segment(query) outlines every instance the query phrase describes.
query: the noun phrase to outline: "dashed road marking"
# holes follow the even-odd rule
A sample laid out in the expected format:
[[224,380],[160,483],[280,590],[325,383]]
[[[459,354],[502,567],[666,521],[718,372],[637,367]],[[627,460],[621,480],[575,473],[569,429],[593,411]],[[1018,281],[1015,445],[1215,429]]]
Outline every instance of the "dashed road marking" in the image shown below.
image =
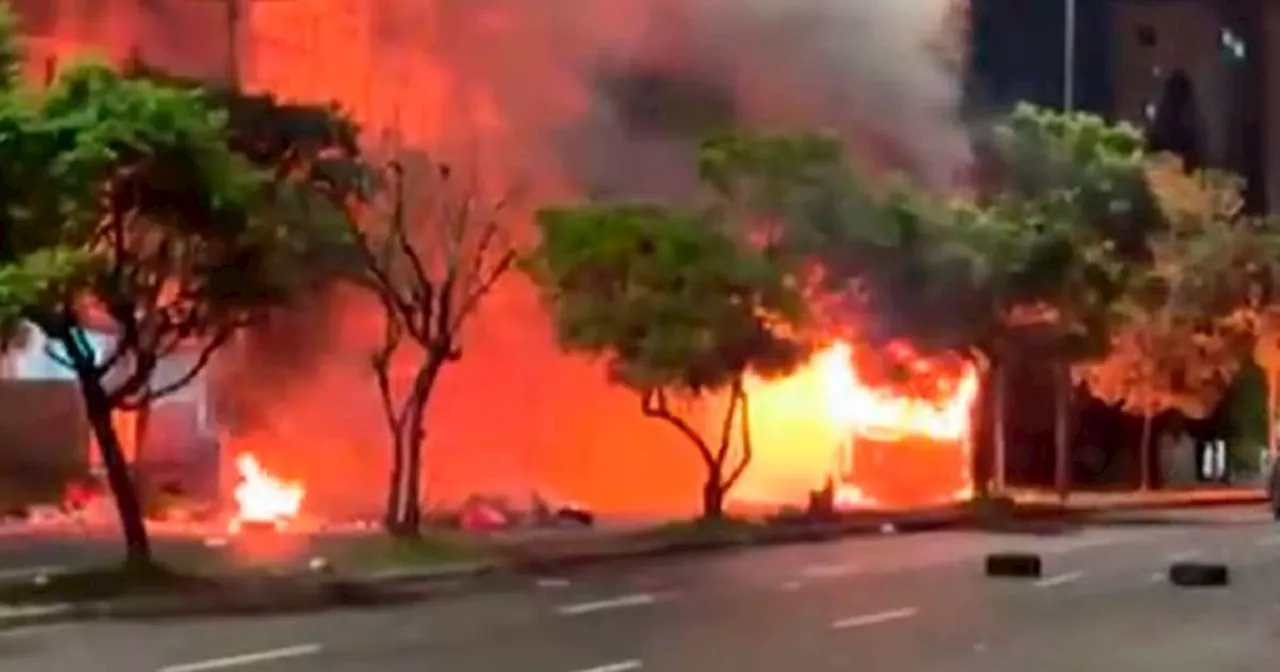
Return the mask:
[[568,579],[560,578],[541,578],[543,579],[538,579],[536,583],[537,587],[547,589],[557,589],[569,587],[571,583]]
[[607,664],[576,671],[577,672],[629,672],[635,670],[643,669],[643,661],[636,659],[631,659]]
[[1275,535],[1270,535],[1262,537],[1257,540],[1257,545],[1264,547],[1280,546],[1280,534]]
[[859,572],[859,568],[852,564],[847,563],[837,564],[815,565],[808,566],[801,570],[801,575],[807,578],[836,578],[844,576],[848,576]]
[[1038,588],[1051,588],[1073,583],[1083,578],[1084,572],[1076,571],[1078,572],[1070,572],[1049,577],[1037,581],[1033,584]]
[[52,624],[48,624],[24,626],[4,630],[0,630],[0,639],[17,639],[28,637],[37,636],[53,632],[64,631],[70,629],[71,625],[66,623],[56,623]]
[[907,607],[898,609],[840,619],[833,622],[830,628],[838,630],[871,626],[914,617],[919,613],[915,607]]
[[1168,562],[1185,562],[1199,557],[1201,553],[1197,550],[1191,549],[1169,554],[1166,558]]
[[560,616],[575,616],[602,611],[651,605],[657,601],[657,597],[649,593],[636,593],[603,600],[577,603],[560,606],[556,610]]
[[160,668],[157,672],[202,672],[239,667],[285,659],[302,657],[318,654],[322,649],[321,644],[309,643],[250,653],[179,664]]

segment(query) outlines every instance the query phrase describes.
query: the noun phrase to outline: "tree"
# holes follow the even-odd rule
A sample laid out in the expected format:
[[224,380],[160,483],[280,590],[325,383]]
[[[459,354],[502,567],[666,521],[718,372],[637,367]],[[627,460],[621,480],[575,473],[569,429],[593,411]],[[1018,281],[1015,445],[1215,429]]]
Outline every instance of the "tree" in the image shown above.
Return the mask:
[[[767,377],[791,371],[809,352],[796,329],[806,315],[802,295],[786,273],[760,246],[747,243],[736,227],[713,215],[648,205],[582,205],[541,211],[538,220],[542,242],[529,256],[527,270],[543,290],[555,320],[559,342],[566,350],[605,358],[611,378],[637,392],[643,415],[669,424],[698,451],[706,470],[701,503],[705,519],[723,517],[726,497],[751,463],[752,450],[745,378],[750,371]],[[728,400],[718,436],[706,437],[675,407],[677,398],[703,399],[716,392],[726,392]],[[740,444],[738,454],[732,455],[735,430]]]
[[1110,310],[1127,274],[1144,259],[1147,232],[1159,224],[1141,173],[1142,139],[1131,127],[1109,125],[1091,115],[1061,114],[1021,105],[992,128],[979,147],[979,183],[973,198],[949,201],[901,182],[875,193],[847,170],[821,181],[803,200],[791,225],[807,233],[806,249],[825,271],[829,286],[866,304],[861,312],[872,322],[870,334],[884,340],[902,338],[927,351],[949,351],[975,359],[984,373],[986,400],[994,426],[994,465],[985,464],[985,456],[976,456],[979,489],[987,485],[981,474],[993,472],[996,487],[1004,485],[1004,371],[1013,358],[1039,352],[1054,363],[1058,486],[1065,493],[1068,472],[1066,408],[1071,390],[1068,364],[1104,348],[1109,325],[1116,319]]
[[[386,167],[382,202],[358,208],[358,215],[350,220],[359,259],[358,284],[372,293],[382,308],[383,339],[371,361],[392,443],[392,464],[384,522],[389,532],[405,536],[418,534],[421,523],[421,479],[425,413],[436,384],[446,366],[461,359],[465,325],[515,260],[514,241],[507,229],[511,217],[505,197],[487,200],[477,183],[458,176],[452,167],[420,153],[395,158]],[[405,356],[411,358],[413,373],[403,385],[395,372]]]
[[1151,263],[1130,277],[1124,296],[1116,303],[1123,318],[1111,337],[1110,350],[1104,358],[1078,366],[1078,373],[1093,395],[1142,418],[1143,428],[1138,448],[1142,489],[1150,488],[1153,479],[1152,424],[1155,416],[1169,409],[1197,419],[1212,412],[1233,380],[1249,344],[1249,331],[1234,318],[1239,298],[1241,238],[1250,233],[1238,216],[1243,205],[1241,180],[1217,171],[1186,172],[1180,159],[1164,154],[1147,161],[1146,174],[1168,228],[1150,237]]
[[998,124],[992,138],[993,164],[986,173],[993,178],[984,206],[1000,211],[1004,217],[1033,222],[1039,252],[1054,259],[1052,273],[1037,272],[1038,289],[1028,303],[1042,316],[1033,343],[1023,345],[1053,363],[1055,487],[1062,499],[1069,494],[1071,475],[1069,411],[1073,389],[1072,364],[1097,357],[1106,350],[1111,329],[1119,318],[1115,309],[1128,277],[1149,262],[1148,236],[1163,225],[1143,171],[1143,139],[1136,129],[1125,124],[1112,125],[1091,114],[1062,113],[1021,105]]
[[[319,295],[334,283],[350,277],[360,262],[352,252],[346,226],[347,213],[354,204],[367,202],[371,191],[371,174],[358,145],[359,128],[344,111],[333,105],[318,105],[283,102],[270,93],[248,93],[229,86],[175,76],[134,57],[122,69],[127,77],[194,92],[226,115],[227,145],[268,177],[272,188],[287,190],[291,198],[274,203],[280,215],[321,234],[294,249],[298,300]],[[147,443],[150,403],[143,402],[135,413],[134,440],[140,451]],[[223,381],[214,376],[209,382],[220,410],[227,410],[226,419],[240,415],[244,409],[226,405],[238,396],[220,394]],[[242,339],[250,343],[295,303],[291,301],[263,316],[262,324],[248,330]]]
[[[85,258],[77,270],[22,307],[21,315],[57,345],[49,352],[75,374],[121,521],[129,565],[149,566],[152,556],[138,495],[111,417],[113,410],[135,408],[184,387],[204,369],[217,349],[264,310],[287,299],[300,269],[295,250],[306,249],[311,232],[310,222],[292,216],[303,193],[276,187],[228,145],[224,118],[197,92],[124,77],[95,62],[66,68],[45,92],[6,90],[0,104],[0,213],[5,254],[19,260],[68,252]],[[159,363],[182,352],[190,357],[183,374],[164,381],[155,376]],[[113,343],[103,353],[86,336],[91,328],[109,332]]]

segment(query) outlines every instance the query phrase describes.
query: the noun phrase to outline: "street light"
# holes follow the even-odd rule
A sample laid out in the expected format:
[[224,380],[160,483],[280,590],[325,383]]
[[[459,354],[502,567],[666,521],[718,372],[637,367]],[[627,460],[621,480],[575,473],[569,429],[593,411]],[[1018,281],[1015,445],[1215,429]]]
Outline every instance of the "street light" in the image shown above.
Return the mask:
[[1065,4],[1064,37],[1063,108],[1067,113],[1073,111],[1075,104],[1075,73],[1077,25],[1077,0],[1064,0]]

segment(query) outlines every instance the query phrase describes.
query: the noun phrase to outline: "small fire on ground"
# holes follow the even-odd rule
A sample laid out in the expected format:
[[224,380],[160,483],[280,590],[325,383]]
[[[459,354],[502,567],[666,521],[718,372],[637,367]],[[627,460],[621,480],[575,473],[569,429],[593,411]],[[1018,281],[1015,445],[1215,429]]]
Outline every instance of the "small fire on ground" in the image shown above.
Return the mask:
[[269,473],[252,453],[244,453],[237,458],[236,464],[239,480],[233,491],[236,510],[230,524],[230,532],[235,533],[247,527],[263,527],[283,531],[299,516],[306,489],[300,482],[283,480]]

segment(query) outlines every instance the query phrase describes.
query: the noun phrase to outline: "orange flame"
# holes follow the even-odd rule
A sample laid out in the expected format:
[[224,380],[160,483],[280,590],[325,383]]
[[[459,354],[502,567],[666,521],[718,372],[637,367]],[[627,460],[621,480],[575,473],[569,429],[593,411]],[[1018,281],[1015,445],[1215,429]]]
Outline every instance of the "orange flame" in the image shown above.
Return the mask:
[[[913,358],[910,362],[910,375],[927,377],[934,388],[929,396],[869,385],[853,365],[853,349],[848,343],[838,343],[819,355],[817,365],[827,370],[831,385],[829,402],[833,416],[855,436],[877,441],[899,441],[914,437],[945,441],[961,441],[967,439],[971,430],[971,411],[979,389],[977,372],[971,365],[963,367],[958,375],[949,377],[935,371],[928,360]],[[903,356],[911,357],[911,353],[904,352]]]
[[885,353],[902,365],[902,380],[879,381],[852,344],[840,341],[817,353],[805,366],[789,377],[775,381],[751,380],[749,387],[756,461],[743,478],[739,495],[745,502],[795,502],[797,494],[821,486],[826,479],[833,478],[841,505],[909,506],[933,504],[967,498],[972,488],[969,463],[972,411],[979,392],[979,375],[973,364],[921,357],[903,344],[894,344]]
[[240,479],[233,492],[237,509],[232,522],[233,532],[246,524],[265,524],[281,529],[298,516],[306,490],[301,483],[281,480],[268,473],[252,453],[243,453],[235,460]]

